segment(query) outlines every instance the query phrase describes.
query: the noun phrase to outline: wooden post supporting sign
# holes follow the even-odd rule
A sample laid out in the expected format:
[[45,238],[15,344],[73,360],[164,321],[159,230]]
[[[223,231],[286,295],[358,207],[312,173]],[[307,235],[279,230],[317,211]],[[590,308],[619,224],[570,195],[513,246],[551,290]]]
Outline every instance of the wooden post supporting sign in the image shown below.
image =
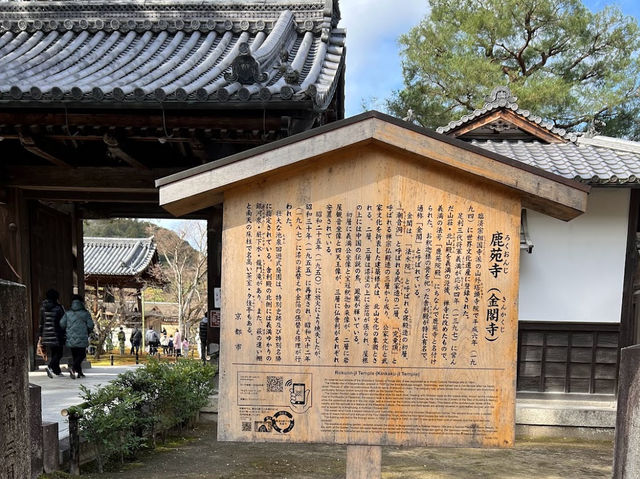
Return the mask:
[[349,445],[347,449],[346,479],[379,479],[381,476],[381,466],[382,446]]

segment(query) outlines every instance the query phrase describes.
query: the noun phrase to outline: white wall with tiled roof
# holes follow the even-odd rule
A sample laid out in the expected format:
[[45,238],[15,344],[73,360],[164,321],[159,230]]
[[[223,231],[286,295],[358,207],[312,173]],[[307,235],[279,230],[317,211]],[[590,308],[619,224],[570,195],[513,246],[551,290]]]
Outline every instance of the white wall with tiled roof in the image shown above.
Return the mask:
[[527,212],[529,234],[535,246],[531,255],[521,252],[519,311],[519,320],[578,322],[620,322],[627,236],[630,190],[625,188],[594,188],[589,197],[587,213],[569,222],[565,222],[531,211]]

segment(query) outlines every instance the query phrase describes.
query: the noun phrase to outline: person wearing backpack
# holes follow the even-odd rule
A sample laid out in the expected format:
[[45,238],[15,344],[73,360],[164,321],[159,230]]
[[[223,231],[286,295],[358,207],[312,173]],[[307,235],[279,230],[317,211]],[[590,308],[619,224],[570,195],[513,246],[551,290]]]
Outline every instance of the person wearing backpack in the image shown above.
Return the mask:
[[159,339],[158,333],[150,326],[145,336],[146,341],[149,347],[149,355],[156,355],[158,347]]
[[86,351],[89,344],[89,336],[95,327],[90,313],[86,310],[83,299],[80,295],[73,295],[70,309],[66,311],[60,322],[60,327],[66,332],[66,346],[70,348],[72,355],[72,368],[70,372],[71,379],[81,378],[85,376],[82,371],[82,362],[86,356]]

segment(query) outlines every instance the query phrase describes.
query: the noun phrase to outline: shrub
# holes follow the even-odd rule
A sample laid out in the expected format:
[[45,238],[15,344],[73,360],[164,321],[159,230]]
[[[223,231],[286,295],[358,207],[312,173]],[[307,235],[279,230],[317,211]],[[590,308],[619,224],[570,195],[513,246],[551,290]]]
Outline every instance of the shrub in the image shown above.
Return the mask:
[[207,404],[208,397],[213,391],[212,379],[215,374],[215,369],[198,361],[192,360],[180,360],[175,363],[167,363],[151,360],[143,367],[121,374],[111,383],[92,392],[82,386],[82,398],[88,406],[79,421],[80,433],[96,447],[98,466],[101,472],[107,461],[132,455],[146,443],[146,437],[152,437],[154,445],[156,432],[177,426],[181,427],[196,415],[200,408]]

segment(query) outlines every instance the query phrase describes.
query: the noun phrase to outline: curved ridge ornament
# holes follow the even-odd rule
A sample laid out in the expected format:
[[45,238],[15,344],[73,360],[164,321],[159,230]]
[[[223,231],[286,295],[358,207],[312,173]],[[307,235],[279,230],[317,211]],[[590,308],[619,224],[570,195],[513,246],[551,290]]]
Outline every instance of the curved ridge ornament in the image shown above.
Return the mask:
[[243,85],[250,85],[258,83],[265,83],[268,79],[268,73],[260,71],[260,65],[256,59],[252,57],[248,43],[244,42],[239,46],[239,54],[233,61],[231,65],[231,72],[225,73],[224,77],[227,82],[238,82]]
[[298,85],[300,77],[300,72],[294,69],[289,61],[289,52],[283,48],[280,53],[280,63],[278,68],[282,75],[286,83],[290,85]]

